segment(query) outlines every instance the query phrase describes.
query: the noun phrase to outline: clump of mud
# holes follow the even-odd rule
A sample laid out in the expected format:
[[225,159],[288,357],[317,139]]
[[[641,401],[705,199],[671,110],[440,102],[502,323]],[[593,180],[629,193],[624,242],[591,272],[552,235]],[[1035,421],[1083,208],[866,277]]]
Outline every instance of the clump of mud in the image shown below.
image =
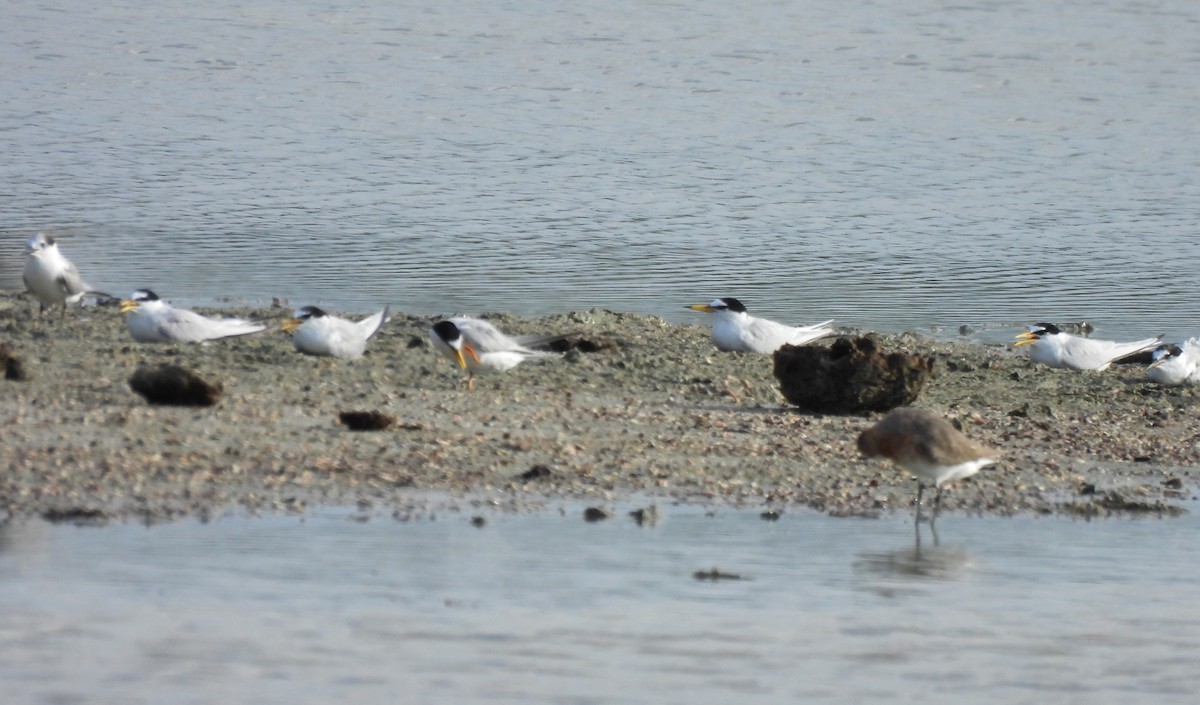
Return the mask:
[[0,365],[4,370],[4,376],[6,380],[15,381],[25,381],[29,380],[31,376],[22,359],[17,353],[16,349],[11,344],[4,342],[0,342]]
[[914,402],[933,372],[933,359],[914,353],[883,353],[871,338],[859,337],[854,339],[840,338],[829,347],[785,345],[774,353],[774,373],[780,384],[781,393],[791,403],[806,412],[824,414],[850,414],[887,411]]
[[385,430],[393,426],[396,422],[395,416],[376,410],[366,411],[343,411],[338,414],[339,421],[351,431],[376,431]]
[[139,367],[129,380],[130,387],[151,404],[179,406],[198,406],[203,407],[215,405],[223,394],[223,385],[218,382],[210,382],[196,373],[174,364],[167,364],[154,367]]

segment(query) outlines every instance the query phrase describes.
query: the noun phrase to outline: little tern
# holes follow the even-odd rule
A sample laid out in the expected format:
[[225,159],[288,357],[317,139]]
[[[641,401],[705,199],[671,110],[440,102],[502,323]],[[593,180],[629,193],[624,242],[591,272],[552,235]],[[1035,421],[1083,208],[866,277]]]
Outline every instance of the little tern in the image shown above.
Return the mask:
[[26,258],[23,270],[23,281],[28,292],[38,299],[40,305],[39,314],[43,314],[48,307],[60,306],[64,315],[68,304],[77,304],[86,294],[105,298],[109,295],[93,290],[81,277],[75,265],[61,253],[54,238],[39,232],[26,240]]
[[736,298],[729,297],[716,299],[708,304],[698,304],[685,307],[693,310],[712,313],[712,341],[719,350],[726,351],[761,353],[767,354],[772,353],[784,344],[801,345],[832,335],[835,331],[830,325],[833,320],[807,326],[789,326],[769,320],[751,316],[744,305]]
[[1153,351],[1153,361],[1147,370],[1147,376],[1151,381],[1166,385],[1200,384],[1200,339],[1193,337],[1181,345],[1162,345]]
[[341,359],[358,359],[364,354],[368,341],[379,331],[387,320],[389,307],[385,306],[382,311],[355,322],[329,314],[316,306],[305,306],[296,310],[293,318],[284,322],[280,329],[285,332],[291,332],[295,349],[306,354],[318,356],[329,356]]
[[503,372],[509,370],[528,359],[545,359],[558,357],[552,353],[531,348],[561,339],[564,335],[534,335],[512,336],[505,334],[488,322],[478,319],[463,317],[454,317],[437,323],[430,329],[430,337],[435,350],[468,371],[467,389],[472,391],[476,372]]
[[1015,347],[1029,346],[1030,360],[1050,367],[1100,371],[1105,370],[1116,360],[1142,352],[1151,350],[1160,344],[1162,336],[1131,342],[1119,342],[1078,337],[1061,331],[1058,327],[1049,323],[1037,323],[1016,337]]
[[267,326],[259,322],[236,318],[212,318],[203,316],[187,309],[175,308],[148,289],[139,289],[120,303],[120,312],[126,315],[126,325],[135,341],[153,343],[193,343],[251,334],[265,330]]

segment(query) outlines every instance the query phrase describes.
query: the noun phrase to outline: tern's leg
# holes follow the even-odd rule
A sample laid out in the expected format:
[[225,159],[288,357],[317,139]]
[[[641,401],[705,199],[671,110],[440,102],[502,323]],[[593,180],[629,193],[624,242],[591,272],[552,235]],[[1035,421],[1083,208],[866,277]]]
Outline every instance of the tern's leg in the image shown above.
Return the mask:
[[916,502],[916,513],[914,523],[919,524],[921,517],[921,505],[924,486],[919,480],[918,485],[918,494]]
[[474,382],[475,378],[473,374],[469,372],[467,383],[467,391],[469,392],[473,391]]

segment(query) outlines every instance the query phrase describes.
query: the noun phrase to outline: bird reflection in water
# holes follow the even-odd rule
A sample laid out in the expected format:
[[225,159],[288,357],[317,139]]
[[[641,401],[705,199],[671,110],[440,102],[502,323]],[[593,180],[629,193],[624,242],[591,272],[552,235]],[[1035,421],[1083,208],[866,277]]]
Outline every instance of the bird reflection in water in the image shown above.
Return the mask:
[[863,552],[854,563],[854,573],[872,588],[882,593],[889,592],[888,586],[878,584],[878,580],[913,582],[918,581],[950,581],[963,579],[973,570],[974,562],[964,547],[942,546],[936,527],[928,526],[929,538],[923,537],[923,527],[917,524],[914,528],[914,542],[901,548],[882,552]]

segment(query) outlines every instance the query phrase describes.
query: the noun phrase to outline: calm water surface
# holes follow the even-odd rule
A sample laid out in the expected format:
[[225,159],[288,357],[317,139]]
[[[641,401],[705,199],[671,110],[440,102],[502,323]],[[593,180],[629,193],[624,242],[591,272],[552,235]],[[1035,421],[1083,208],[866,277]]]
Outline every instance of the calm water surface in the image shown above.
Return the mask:
[[828,1],[521,3],[234,2],[70,3],[12,0],[4,8],[0,117],[6,159],[0,161],[0,283],[17,287],[21,239],[37,228],[54,231],[94,285],[120,294],[144,285],[184,305],[279,297],[365,312],[383,302],[417,313],[502,310],[529,315],[602,307],[700,321],[681,307],[722,295],[740,295],[755,312],[797,322],[828,318],[883,330],[1089,319],[1111,336],[1196,335],[1194,272],[1198,260],[1200,65],[1200,4],[1179,2],[1069,1],[843,3]]
[[[8,703],[243,703],[248,693],[263,703],[641,703],[821,702],[1192,703],[1200,687],[1200,611],[1194,598],[1200,567],[1197,519],[1074,522],[1061,519],[943,517],[936,546],[926,527],[918,546],[908,517],[854,521],[796,511],[771,524],[749,510],[664,506],[665,522],[641,529],[623,516],[598,525],[582,522],[580,506],[529,515],[488,514],[485,528],[471,527],[466,513],[445,513],[430,521],[352,520],[354,512],[328,509],[306,518],[225,518],[212,523],[84,528],[36,523],[5,526],[0,547],[0,671]],[[697,581],[692,573],[717,566],[744,580]]]

